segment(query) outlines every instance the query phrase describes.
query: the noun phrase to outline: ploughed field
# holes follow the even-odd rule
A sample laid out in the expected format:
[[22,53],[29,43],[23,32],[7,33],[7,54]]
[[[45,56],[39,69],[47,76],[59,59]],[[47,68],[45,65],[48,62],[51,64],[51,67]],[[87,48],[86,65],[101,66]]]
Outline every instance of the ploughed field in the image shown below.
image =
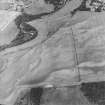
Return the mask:
[[45,89],[41,88],[33,88],[28,92],[23,95],[20,95],[22,96],[18,98],[15,104],[16,105],[32,105],[30,104],[35,105],[104,105],[105,103],[105,82],[99,82],[97,83],[89,83],[83,84],[80,86],[65,87],[61,88],[49,88]]

